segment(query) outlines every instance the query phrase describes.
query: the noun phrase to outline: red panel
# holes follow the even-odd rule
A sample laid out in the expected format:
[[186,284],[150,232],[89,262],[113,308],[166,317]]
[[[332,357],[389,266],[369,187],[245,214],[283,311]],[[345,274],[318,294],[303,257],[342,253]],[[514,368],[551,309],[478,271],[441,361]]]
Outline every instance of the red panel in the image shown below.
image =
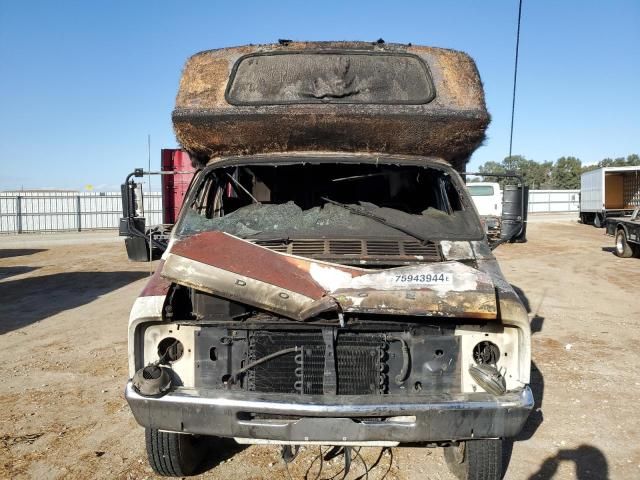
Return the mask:
[[309,260],[298,260],[290,256],[284,255],[239,239],[221,232],[213,231],[196,234],[176,242],[171,248],[170,253],[213,266],[290,290],[312,298],[319,299],[326,293],[309,275]]
[[153,296],[166,295],[169,290],[171,286],[171,282],[161,277],[161,273],[164,265],[164,260],[160,260],[155,271],[148,281],[140,295],[140,297]]
[[[194,173],[179,173],[172,175],[162,175],[163,215],[163,223],[168,224],[174,224],[177,218],[181,208],[189,185]],[[164,171],[193,171],[189,154],[181,150],[173,149],[162,149],[161,154],[161,169]]]

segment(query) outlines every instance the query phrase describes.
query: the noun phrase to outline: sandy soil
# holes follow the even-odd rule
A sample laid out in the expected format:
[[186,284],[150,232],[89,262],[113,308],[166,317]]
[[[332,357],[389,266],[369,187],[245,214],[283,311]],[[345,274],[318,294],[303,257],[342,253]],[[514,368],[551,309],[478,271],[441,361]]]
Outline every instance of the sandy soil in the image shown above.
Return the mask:
[[[82,242],[76,237],[24,241],[15,237],[0,237],[0,406],[0,478],[154,478],[145,457],[143,431],[132,419],[122,393],[127,376],[126,327],[129,308],[144,284],[150,266],[127,262],[121,242],[105,241],[102,233]],[[496,251],[507,279],[522,291],[531,311],[534,366],[531,377],[538,405],[523,433],[506,447],[507,479],[567,479],[640,478],[640,418],[635,401],[640,398],[639,359],[638,355],[640,310],[637,286],[640,279],[640,259],[619,259],[611,253],[612,239],[593,227],[566,222],[531,222],[528,244],[504,245]],[[199,477],[206,479],[289,479],[276,447],[240,447],[233,444],[220,445],[209,458],[210,470]],[[369,466],[377,463],[368,476],[372,479],[450,479],[440,449],[400,448],[387,451],[371,448],[360,452]],[[307,448],[290,466],[291,479],[315,478],[319,465],[317,448]],[[340,459],[324,463],[322,479],[340,473]],[[350,479],[365,473],[357,460]]]

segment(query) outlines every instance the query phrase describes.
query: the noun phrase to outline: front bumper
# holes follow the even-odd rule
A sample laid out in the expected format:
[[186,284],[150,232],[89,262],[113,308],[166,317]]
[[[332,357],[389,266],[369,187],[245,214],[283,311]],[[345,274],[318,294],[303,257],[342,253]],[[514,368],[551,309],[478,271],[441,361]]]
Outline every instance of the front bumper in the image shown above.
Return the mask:
[[[461,394],[457,395],[385,396],[307,396],[179,388],[159,398],[149,398],[137,394],[129,381],[126,387],[125,396],[138,423],[145,427],[178,432],[236,438],[269,440],[275,442],[325,442],[329,444],[343,442],[397,442],[402,443],[447,441],[480,438],[510,437],[518,434],[534,404],[533,396],[529,387],[497,397],[484,393]],[[280,418],[258,419],[265,416],[284,416]]]

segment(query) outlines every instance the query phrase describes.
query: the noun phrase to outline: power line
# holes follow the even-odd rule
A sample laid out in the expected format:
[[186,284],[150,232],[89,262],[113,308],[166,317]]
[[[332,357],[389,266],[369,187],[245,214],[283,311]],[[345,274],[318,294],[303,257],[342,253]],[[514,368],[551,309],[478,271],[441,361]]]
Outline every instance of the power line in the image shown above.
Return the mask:
[[512,155],[512,150],[513,132],[514,124],[515,106],[516,96],[517,76],[518,62],[519,52],[520,30],[521,22],[522,4],[522,0],[519,0],[518,16],[517,27],[516,44],[515,59],[514,71],[513,88],[512,103],[511,118],[510,135],[509,150],[509,157],[513,156]]

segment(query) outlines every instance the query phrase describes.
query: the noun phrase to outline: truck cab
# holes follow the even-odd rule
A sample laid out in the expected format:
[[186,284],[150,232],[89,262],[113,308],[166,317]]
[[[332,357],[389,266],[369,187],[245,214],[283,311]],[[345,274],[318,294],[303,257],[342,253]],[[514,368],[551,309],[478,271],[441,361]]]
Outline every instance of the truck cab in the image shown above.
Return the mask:
[[[152,278],[133,306],[129,322],[129,380],[124,394],[138,423],[145,428],[150,464],[159,475],[193,475],[209,437],[233,438],[241,444],[264,443],[281,445],[290,453],[298,445],[336,445],[344,448],[346,473],[352,447],[416,444],[444,448],[448,465],[459,478],[497,479],[502,477],[502,439],[518,435],[534,403],[529,383],[531,353],[528,314],[499,268],[471,198],[459,173],[482,138],[488,121],[479,79],[471,58],[458,52],[424,47],[339,42],[255,46],[203,52],[191,58],[185,68],[173,120],[180,143],[199,163],[167,247]],[[272,71],[285,83],[273,84]]]
[[488,235],[500,235],[500,229],[502,213],[502,192],[500,188],[500,184],[496,182],[472,182],[467,184],[467,189],[479,214]]
[[640,207],[636,207],[629,216],[615,217],[608,218],[606,221],[606,233],[615,237],[615,241],[614,252],[618,257],[625,258],[635,257],[640,259]]

